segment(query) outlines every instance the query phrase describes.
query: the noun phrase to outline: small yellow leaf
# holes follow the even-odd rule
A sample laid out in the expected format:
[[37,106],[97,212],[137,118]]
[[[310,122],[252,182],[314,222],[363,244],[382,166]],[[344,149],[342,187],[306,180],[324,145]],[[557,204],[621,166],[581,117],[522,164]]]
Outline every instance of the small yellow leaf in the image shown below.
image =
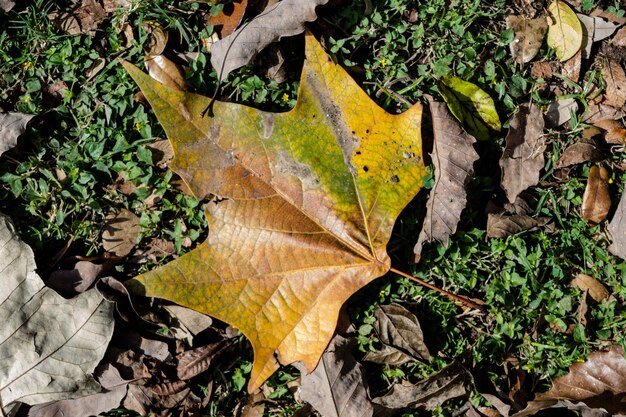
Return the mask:
[[581,23],[577,16],[567,4],[560,0],[555,0],[549,6],[548,11],[551,15],[552,21],[549,26],[547,40],[548,45],[555,50],[557,58],[563,62],[573,57],[579,51],[582,46],[583,40],[583,32]]

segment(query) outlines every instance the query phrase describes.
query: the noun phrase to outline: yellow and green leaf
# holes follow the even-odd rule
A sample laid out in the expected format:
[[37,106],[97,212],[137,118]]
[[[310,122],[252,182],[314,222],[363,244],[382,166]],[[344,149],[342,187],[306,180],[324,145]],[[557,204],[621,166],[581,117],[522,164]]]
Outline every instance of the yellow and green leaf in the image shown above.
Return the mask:
[[214,196],[205,206],[210,236],[198,248],[161,268],[136,277],[128,285],[133,292],[152,297],[164,298],[218,318],[240,329],[252,343],[255,357],[248,390],[256,390],[282,364],[302,361],[311,372],[332,337],[341,305],[357,290],[389,270],[390,262],[386,249],[396,217],[418,192],[425,174],[420,135],[422,108],[418,103],[401,115],[391,115],[373,103],[341,67],[333,63],[312,35],[307,35],[305,60],[297,103],[293,110],[283,113],[269,113],[234,103],[214,102],[212,117],[201,117],[211,98],[174,89],[160,84],[130,64],[124,64],[150,103],[173,145],[175,153],[172,169],[179,174],[199,199]]
[[564,2],[560,0],[555,0],[549,5],[548,10],[552,20],[548,28],[547,45],[554,49],[558,59],[563,62],[568,60],[574,56],[580,49],[583,43],[583,29],[580,21],[572,9]]
[[438,88],[452,114],[457,118],[469,134],[480,140],[488,140],[492,131],[500,132],[501,128],[501,123],[495,107],[493,99],[483,90],[474,84],[463,80],[457,77],[446,75],[439,79]]

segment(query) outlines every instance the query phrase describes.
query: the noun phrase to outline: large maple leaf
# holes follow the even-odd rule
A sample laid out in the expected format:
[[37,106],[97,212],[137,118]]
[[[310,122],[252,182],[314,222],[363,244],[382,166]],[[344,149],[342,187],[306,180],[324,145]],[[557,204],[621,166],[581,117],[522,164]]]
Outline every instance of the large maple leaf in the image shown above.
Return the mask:
[[333,334],[341,306],[353,293],[391,268],[386,249],[396,217],[420,189],[425,170],[422,160],[420,131],[422,106],[417,104],[401,115],[392,115],[377,107],[340,66],[333,63],[312,35],[306,35],[306,56],[296,107],[287,113],[271,113],[232,103],[214,102],[213,117],[200,116],[211,100],[207,97],[176,90],[160,84],[130,64],[124,64],[150,103],[173,145],[176,154],[171,168],[180,175],[198,198],[214,197],[205,207],[209,228],[209,238],[196,249],[169,264],[131,280],[128,287],[136,293],[167,299],[223,320],[240,329],[251,342],[254,350],[254,362],[249,385],[249,391],[256,389],[282,364],[302,361],[310,372],[314,369]]

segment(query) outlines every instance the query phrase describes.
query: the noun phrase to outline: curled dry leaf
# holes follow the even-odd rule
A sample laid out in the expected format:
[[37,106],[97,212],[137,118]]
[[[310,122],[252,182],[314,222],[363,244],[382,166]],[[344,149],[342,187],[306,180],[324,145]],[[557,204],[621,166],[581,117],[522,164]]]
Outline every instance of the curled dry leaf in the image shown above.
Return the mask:
[[608,230],[611,236],[612,243],[609,247],[609,251],[616,256],[626,260],[626,192],[623,192],[618,206],[612,219],[608,225]]
[[163,55],[146,55],[143,62],[151,77],[163,84],[182,91],[186,91],[188,88],[182,68],[167,58]]
[[555,0],[548,6],[548,11],[551,17],[551,21],[548,30],[547,41],[548,45],[554,49],[559,60],[563,62],[573,57],[581,48],[583,41],[583,32],[581,23],[576,15],[568,5],[563,0]]
[[455,362],[447,366],[440,371],[415,385],[407,386],[400,384],[393,385],[390,391],[383,396],[374,398],[373,402],[389,409],[400,409],[409,407],[414,408],[433,408],[441,405],[447,400],[463,396],[467,394],[466,385],[466,373],[462,366]]
[[351,353],[351,349],[355,347],[356,343],[353,339],[347,339],[340,335],[335,335],[314,371],[307,374],[306,367],[299,363],[294,364],[301,372],[301,386],[299,391],[301,399],[309,403],[324,417],[374,417],[374,406],[369,398],[368,387],[365,377],[365,371],[362,365],[355,360]]
[[626,145],[626,129],[620,121],[616,120],[602,120],[595,123],[594,126],[604,131],[604,139],[608,144],[621,145]]
[[126,209],[122,209],[117,213],[107,215],[105,227],[102,236],[102,243],[105,250],[119,257],[123,257],[129,254],[136,244],[141,230],[138,217],[133,213]]
[[386,249],[396,218],[419,190],[425,173],[421,152],[421,105],[416,105],[400,115],[392,115],[375,105],[341,67],[333,63],[313,35],[306,35],[305,60],[296,106],[289,112],[273,114],[233,103],[214,101],[212,118],[200,116],[212,99],[163,86],[133,66],[125,65],[149,101],[173,144],[176,155],[172,165],[200,200],[211,194],[219,197],[205,206],[210,232],[206,241],[192,251],[162,267],[126,282],[135,294],[164,298],[216,317],[240,329],[250,340],[254,349],[254,361],[248,390],[255,391],[278,367],[277,357],[284,365],[300,360],[312,371],[333,335],[341,306],[354,292],[391,269],[391,262]]
[[587,291],[593,300],[597,302],[608,299],[609,295],[609,292],[606,288],[600,281],[593,277],[585,274],[577,274],[571,284],[583,291]]
[[148,34],[148,40],[145,47],[145,54],[149,56],[162,55],[165,50],[167,43],[169,38],[168,33],[162,26],[159,22],[154,21],[150,20],[151,21],[145,21],[142,23],[142,27]]
[[501,129],[501,124],[492,98],[483,90],[474,84],[463,80],[457,77],[446,75],[439,80],[438,85],[438,90],[443,97],[451,112],[463,126],[468,133],[480,140],[489,140],[491,131],[499,132]]
[[535,400],[570,400],[576,402],[582,402],[592,408],[606,409],[610,414],[626,414],[626,403],[624,399],[626,395],[626,362],[622,348],[614,345],[608,352],[594,352],[590,354],[588,360],[583,363],[576,363],[571,366],[568,374],[554,379],[552,388],[548,391],[537,395]]
[[329,0],[284,0],[266,8],[263,12],[228,36],[213,44],[211,48],[211,63],[218,75],[219,80],[225,79],[230,72],[249,63],[255,55],[271,43],[275,42],[284,37],[296,35],[305,31],[304,23],[316,20],[317,16],[315,10],[317,6],[326,4]]
[[100,391],[100,386],[91,374],[104,354],[113,332],[113,306],[106,302],[96,291],[88,291],[69,300],[65,300],[53,290],[46,287],[34,271],[36,266],[32,250],[16,236],[14,227],[6,216],[0,214],[0,323],[0,359],[0,412],[6,412],[12,403],[19,402],[33,405],[45,402],[82,396]]
[[534,229],[540,227],[545,226],[549,223],[549,219],[545,218],[534,218],[527,215],[510,215],[490,213],[487,220],[487,229],[486,236],[489,238],[502,238],[525,230]]
[[582,57],[585,59],[589,59],[591,52],[592,44],[607,38],[613,34],[621,24],[612,22],[600,17],[594,17],[581,14],[576,14],[583,26],[583,40]]
[[431,98],[429,102],[432,118],[434,138],[432,158],[435,169],[435,182],[430,194],[427,204],[427,211],[418,240],[414,248],[415,261],[419,262],[421,252],[424,244],[436,240],[447,246],[448,238],[454,233],[467,200],[465,186],[473,172],[473,164],[478,159],[478,155],[473,146],[476,141],[472,136],[465,132],[449,113],[444,103],[433,102]]
[[374,313],[377,320],[374,326],[381,342],[385,344],[399,349],[409,354],[412,358],[429,360],[430,354],[427,347],[424,342],[421,328],[417,317],[405,308],[398,304],[392,304],[388,305],[377,305]]
[[614,120],[619,119],[626,116],[626,114],[623,110],[612,107],[602,103],[589,103],[587,111],[583,115],[582,122],[593,124],[599,121],[609,119]]
[[514,203],[521,192],[538,183],[540,173],[544,165],[544,152],[546,148],[546,143],[543,137],[544,123],[543,115],[537,106],[533,105],[529,107],[525,105],[520,107],[520,111],[511,119],[509,131],[506,137],[506,145],[499,163],[502,171],[502,178],[501,183],[510,203]]
[[555,169],[559,169],[587,162],[599,162],[605,159],[604,153],[591,141],[581,141],[567,147],[555,165]]
[[611,207],[611,199],[608,188],[609,174],[606,168],[593,165],[590,169],[587,183],[585,191],[583,195],[582,204],[582,217],[587,222],[598,224],[605,220]]
[[603,67],[601,71],[603,78],[606,83],[606,98],[603,103],[614,108],[621,109],[626,103],[626,74],[619,62],[613,61],[608,61]]
[[7,113],[0,113],[0,155],[17,145],[17,140],[25,131],[28,124],[35,115],[13,112]]
[[507,26],[514,31],[515,38],[509,45],[513,58],[520,64],[530,62],[538,53],[548,29],[548,25],[546,19],[542,17],[531,19],[521,16],[515,16],[507,16],[506,21]]

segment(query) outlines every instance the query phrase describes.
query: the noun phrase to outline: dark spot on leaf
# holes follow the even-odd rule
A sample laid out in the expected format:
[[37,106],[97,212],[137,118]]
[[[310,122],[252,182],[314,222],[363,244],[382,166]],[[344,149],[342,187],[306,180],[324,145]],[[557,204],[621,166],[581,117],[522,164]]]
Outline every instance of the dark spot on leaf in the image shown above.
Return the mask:
[[361,155],[361,151],[356,151],[356,155]]
[[398,183],[399,181],[399,177],[397,175],[393,175],[390,179],[391,182],[394,183]]
[[369,129],[366,129],[366,134],[369,134],[370,133]]
[[368,166],[363,166],[363,170],[364,172],[368,172],[369,170]]

